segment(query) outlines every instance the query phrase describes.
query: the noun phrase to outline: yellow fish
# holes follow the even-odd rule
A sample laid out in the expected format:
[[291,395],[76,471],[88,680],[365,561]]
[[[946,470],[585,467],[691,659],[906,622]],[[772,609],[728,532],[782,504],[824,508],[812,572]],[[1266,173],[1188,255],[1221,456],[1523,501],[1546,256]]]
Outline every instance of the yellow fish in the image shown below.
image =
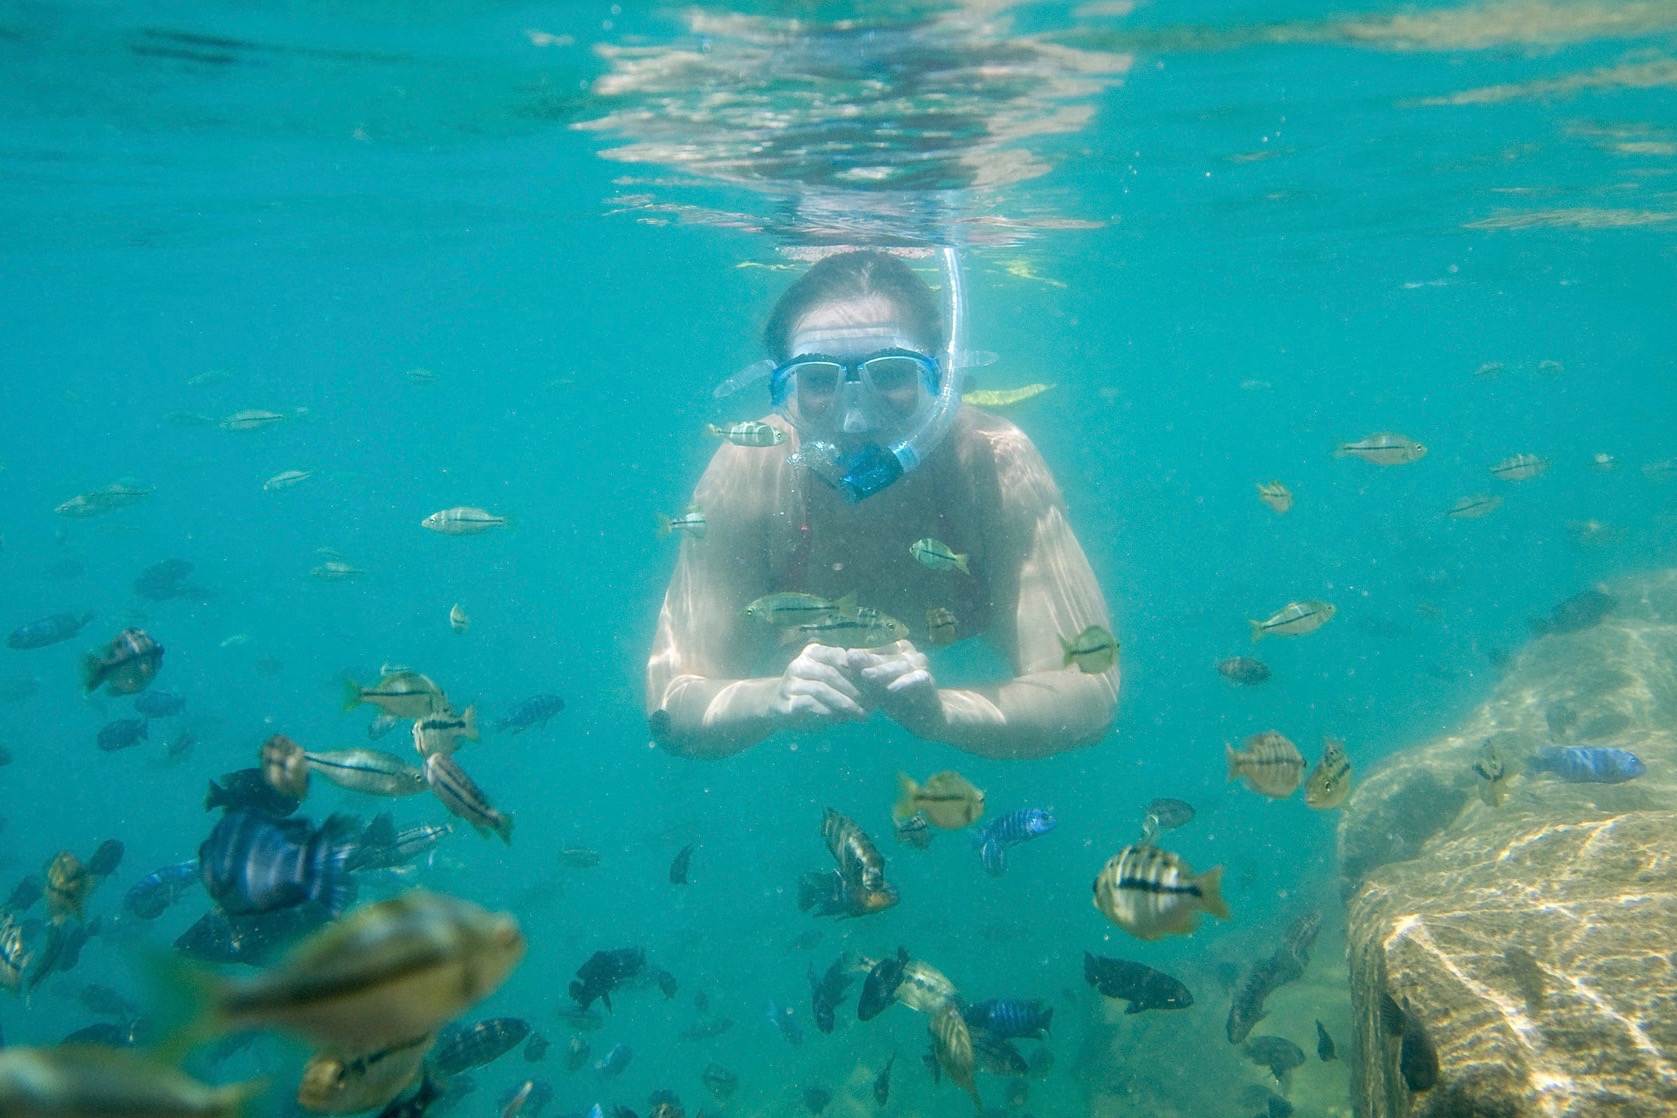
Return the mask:
[[994,390],[976,390],[963,393],[962,401],[973,406],[995,408],[1011,406],[1025,401],[1042,394],[1054,388],[1055,384],[1034,383],[1019,388]]
[[916,814],[924,815],[934,825],[947,830],[958,830],[971,824],[982,816],[985,808],[984,793],[955,771],[945,770],[934,774],[921,785],[904,773],[898,773],[899,798],[893,809],[893,819],[900,822]]

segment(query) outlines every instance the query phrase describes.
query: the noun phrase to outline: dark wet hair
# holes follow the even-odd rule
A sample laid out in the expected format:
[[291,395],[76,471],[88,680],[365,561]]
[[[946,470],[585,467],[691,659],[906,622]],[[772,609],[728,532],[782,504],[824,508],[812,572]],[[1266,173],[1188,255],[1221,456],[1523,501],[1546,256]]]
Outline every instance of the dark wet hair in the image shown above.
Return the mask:
[[839,253],[822,259],[791,285],[778,300],[763,330],[765,348],[777,363],[790,358],[791,334],[799,322],[817,306],[873,296],[883,297],[898,309],[911,336],[935,352],[945,345],[945,327],[939,302],[929,286],[899,257],[873,250]]

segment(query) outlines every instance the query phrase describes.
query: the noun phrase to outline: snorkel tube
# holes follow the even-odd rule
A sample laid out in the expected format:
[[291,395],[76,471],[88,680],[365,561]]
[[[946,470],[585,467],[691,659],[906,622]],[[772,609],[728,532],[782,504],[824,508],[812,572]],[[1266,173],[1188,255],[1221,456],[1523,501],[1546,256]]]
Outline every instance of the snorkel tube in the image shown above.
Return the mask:
[[[966,359],[964,343],[965,307],[963,281],[958,257],[952,245],[940,248],[940,259],[946,293],[949,329],[946,347],[941,357],[941,374],[938,394],[918,424],[888,448],[870,442],[844,462],[834,462],[836,477],[817,467],[815,472],[845,495],[851,503],[858,503],[887,487],[920,464],[937,448],[949,431],[961,402],[961,386],[964,369],[957,362]],[[832,455],[836,449],[827,444],[818,444],[823,457]],[[815,468],[815,458],[807,455],[804,460]]]

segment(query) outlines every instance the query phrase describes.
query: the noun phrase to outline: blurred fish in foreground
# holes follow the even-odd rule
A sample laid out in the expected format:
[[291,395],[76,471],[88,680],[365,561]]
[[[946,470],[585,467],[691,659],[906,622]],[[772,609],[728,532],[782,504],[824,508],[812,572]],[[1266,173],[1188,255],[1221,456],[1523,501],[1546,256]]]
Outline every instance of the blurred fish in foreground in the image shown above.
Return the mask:
[[468,901],[417,889],[397,898],[358,908],[302,943],[276,968],[251,980],[219,986],[212,1001],[216,1023],[227,1031],[264,1026],[284,1031],[332,1052],[363,1053],[387,1049],[433,1033],[497,989],[525,955],[525,938],[511,915],[491,913]]
[[114,637],[102,652],[87,654],[82,660],[82,682],[84,692],[91,693],[103,687],[109,695],[131,695],[145,690],[160,670],[164,648],[139,628],[128,628]]
[[256,1083],[212,1088],[164,1065],[155,1058],[123,1050],[89,1045],[71,1045],[46,1048],[11,1047],[0,1051],[0,1113],[12,1118],[93,1118],[97,1116],[146,1116],[150,1118],[235,1118],[260,1088]]
[[1230,912],[1219,894],[1223,869],[1218,865],[1197,876],[1181,858],[1153,846],[1126,846],[1109,860],[1095,879],[1093,903],[1111,921],[1138,938],[1148,940],[1171,934],[1190,934],[1195,928],[1200,910],[1222,919],[1230,919]]

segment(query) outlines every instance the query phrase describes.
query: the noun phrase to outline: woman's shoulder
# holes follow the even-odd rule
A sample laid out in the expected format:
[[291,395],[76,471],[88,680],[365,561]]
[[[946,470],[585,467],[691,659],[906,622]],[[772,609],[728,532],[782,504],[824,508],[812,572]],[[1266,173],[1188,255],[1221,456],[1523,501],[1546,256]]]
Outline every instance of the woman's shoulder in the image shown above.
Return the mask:
[[975,481],[979,492],[987,491],[1004,504],[1023,502],[1038,510],[1046,504],[1058,504],[1061,500],[1058,487],[1041,453],[1026,433],[1009,420],[970,405],[963,405],[951,433],[962,469]]

